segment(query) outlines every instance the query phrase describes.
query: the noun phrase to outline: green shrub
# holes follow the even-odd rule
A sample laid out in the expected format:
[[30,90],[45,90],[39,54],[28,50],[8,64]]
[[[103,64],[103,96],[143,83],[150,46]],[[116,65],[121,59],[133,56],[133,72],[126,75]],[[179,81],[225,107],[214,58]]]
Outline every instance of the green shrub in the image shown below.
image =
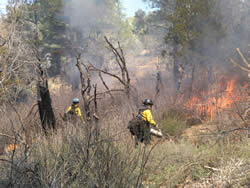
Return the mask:
[[173,109],[163,113],[161,120],[159,124],[160,124],[160,128],[161,128],[164,134],[167,134],[171,136],[180,136],[184,130],[185,129],[187,128],[185,120],[185,114],[175,109]]

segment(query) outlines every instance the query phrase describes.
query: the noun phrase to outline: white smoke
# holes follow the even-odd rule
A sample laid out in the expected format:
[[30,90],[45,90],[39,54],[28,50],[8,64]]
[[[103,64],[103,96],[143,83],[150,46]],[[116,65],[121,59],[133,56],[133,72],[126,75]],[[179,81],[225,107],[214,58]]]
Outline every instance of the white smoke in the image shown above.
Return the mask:
[[[112,19],[110,7],[106,0],[73,0],[69,1],[65,0],[65,7],[64,12],[65,16],[69,19],[70,24],[74,27],[76,27],[80,28],[85,32],[98,32],[107,27],[107,24]],[[104,21],[106,24],[103,24]]]

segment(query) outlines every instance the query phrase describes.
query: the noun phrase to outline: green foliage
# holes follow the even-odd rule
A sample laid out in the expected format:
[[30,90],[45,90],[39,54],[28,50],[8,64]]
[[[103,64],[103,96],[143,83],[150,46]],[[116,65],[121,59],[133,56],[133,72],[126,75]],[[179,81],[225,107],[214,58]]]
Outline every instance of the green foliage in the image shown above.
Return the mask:
[[195,165],[192,169],[189,170],[191,171],[190,174],[191,177],[193,181],[198,181],[202,179],[203,178],[208,177],[210,172],[209,169],[204,168],[204,164],[197,164],[199,165]]
[[184,130],[185,129],[187,128],[185,120],[185,114],[175,109],[172,109],[168,111],[163,113],[161,120],[159,124],[160,124],[160,128],[161,128],[164,134],[167,134],[171,136],[180,136]]
[[219,51],[216,48],[220,41],[225,35],[225,26],[223,22],[221,11],[217,0],[156,0],[144,0],[151,3],[151,6],[158,8],[156,11],[155,16],[160,20],[159,23],[164,23],[168,29],[167,34],[165,37],[165,42],[168,44],[172,44],[174,48],[172,56],[180,58],[181,62],[188,64],[201,63],[205,59],[211,57],[211,54],[215,55]]
[[[100,48],[100,43],[103,42],[103,35],[110,36],[120,40],[122,45],[126,47],[127,46],[135,41],[135,37],[132,31],[132,26],[125,18],[122,12],[122,7],[119,0],[105,0],[101,1],[91,0],[88,2],[57,0],[33,0],[31,1],[26,1],[14,11],[11,7],[8,9],[7,19],[10,23],[16,16],[19,16],[17,20],[23,23],[29,23],[33,26],[20,29],[20,33],[30,33],[27,37],[30,43],[34,44],[39,51],[40,55],[43,59],[49,55],[50,59],[48,72],[51,77],[61,73],[61,69],[64,65],[65,62],[62,61],[62,57],[75,58],[75,48],[85,46],[87,38],[92,38],[90,39],[94,49],[89,50],[89,55],[101,59],[105,56],[105,50],[99,50],[106,47],[102,46]],[[83,16],[85,20],[81,20]],[[80,4],[81,6],[76,6]]]
[[176,0],[176,4],[175,11],[169,15],[169,20],[172,24],[169,30],[168,34],[165,38],[166,42],[172,41],[176,44],[180,44],[182,47],[182,49],[178,51],[179,55],[183,55],[189,51],[191,51],[200,55],[205,55],[203,49],[204,45],[209,46],[216,46],[220,40],[224,35],[225,31],[223,26],[221,17],[218,10],[215,13],[214,9],[216,8],[216,0],[206,0],[202,1],[198,0],[192,1],[194,0]]
[[67,27],[66,29],[66,24],[62,18],[62,14],[64,7],[64,0],[37,0],[28,6],[29,13],[28,17],[37,25],[38,33],[38,40],[36,43],[41,52],[42,57],[49,52],[51,54],[51,58],[52,64],[48,74],[53,75],[60,74],[61,64],[60,57],[65,53],[69,53],[64,49],[70,48],[68,45],[69,41],[66,37]]
[[7,11],[7,16],[4,21],[9,24],[14,23],[14,20],[16,20],[16,24],[21,25],[23,24],[24,26],[16,28],[21,35],[26,38],[26,42],[27,42],[33,45],[39,50],[40,56],[42,59],[46,54],[50,54],[52,63],[51,68],[48,73],[51,75],[55,75],[60,73],[61,63],[60,58],[65,52],[67,55],[72,51],[68,51],[64,49],[70,49],[69,45],[69,41],[66,36],[67,29],[66,24],[63,18],[64,0],[35,0],[31,1],[27,1],[23,2],[22,6],[18,6],[14,8],[10,5]]
[[165,46],[163,41],[164,35],[165,37],[167,27],[165,22],[163,22],[162,15],[161,15],[156,12],[151,12],[147,14],[142,10],[138,10],[135,14],[133,24],[133,31],[136,36],[141,43],[141,45],[142,49],[146,49],[150,51],[151,53],[155,54],[159,54],[160,51],[163,50],[163,46]]
[[0,56],[3,56],[7,54],[8,50],[6,46],[2,46],[4,47],[0,47]]
[[139,10],[135,13],[134,20],[134,27],[135,25],[134,31],[136,34],[141,35],[145,34],[147,31],[146,15],[146,13],[142,10],[141,9]]

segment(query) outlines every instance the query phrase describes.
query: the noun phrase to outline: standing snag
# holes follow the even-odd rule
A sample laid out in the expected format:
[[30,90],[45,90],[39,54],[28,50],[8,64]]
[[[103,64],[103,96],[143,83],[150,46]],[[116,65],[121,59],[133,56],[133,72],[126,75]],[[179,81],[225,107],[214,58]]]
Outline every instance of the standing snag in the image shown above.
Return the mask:
[[[248,79],[250,79],[250,64],[246,57],[243,54],[239,48],[236,48],[237,53],[240,57],[243,63],[243,65],[242,65],[234,60],[235,59],[230,58],[229,61],[235,66],[239,68],[245,72],[248,73]],[[247,107],[244,112],[242,118],[246,126],[247,124],[248,126],[248,138],[250,138],[250,125],[249,127],[250,120],[249,116],[250,112],[250,107],[249,109],[250,103],[250,95],[249,86],[248,88],[248,103]],[[250,47],[250,43],[248,46]]]
[[40,117],[41,123],[42,123],[42,127],[46,135],[49,128],[50,129],[56,130],[56,122],[52,106],[50,94],[48,86],[48,80],[47,80],[41,67],[42,66],[39,66],[40,76],[40,78],[37,84],[37,99]]

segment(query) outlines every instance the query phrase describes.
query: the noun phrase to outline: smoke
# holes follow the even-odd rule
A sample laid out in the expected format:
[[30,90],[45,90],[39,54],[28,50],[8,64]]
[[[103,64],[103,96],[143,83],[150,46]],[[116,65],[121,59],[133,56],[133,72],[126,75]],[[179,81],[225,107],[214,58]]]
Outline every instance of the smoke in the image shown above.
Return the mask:
[[[250,20],[246,13],[250,10],[247,7],[246,1],[238,0],[220,0],[213,8],[212,13],[216,18],[220,25],[212,24],[205,24],[203,19],[200,20],[202,26],[207,27],[208,28],[201,28],[206,31],[200,37],[196,44],[198,46],[196,53],[191,54],[189,50],[180,61],[188,61],[189,65],[192,64],[210,66],[209,74],[212,74],[212,67],[216,64],[225,68],[218,69],[215,71],[233,72],[227,68],[232,67],[228,61],[228,58],[233,56],[237,47],[241,48],[243,51],[247,50],[247,46],[249,42],[249,26]],[[117,1],[97,0],[65,0],[64,16],[68,23],[73,27],[79,29],[83,38],[73,37],[76,42],[82,46],[88,43],[88,49],[84,55],[84,58],[89,62],[103,66],[109,57],[107,57],[108,51],[106,50],[102,40],[103,34],[109,34],[116,33],[116,35],[119,39],[119,34],[115,32],[121,28],[116,27],[117,19],[114,15],[114,7],[109,2],[113,3]],[[171,53],[172,49],[169,47],[172,45],[167,45],[163,42],[168,30],[165,28],[169,27],[169,23],[162,27],[150,26],[167,21],[156,14],[154,15],[159,18],[151,17],[153,23],[148,26],[148,34],[142,36],[142,47],[156,53],[150,54],[153,56],[160,56],[163,49]],[[72,81],[76,83],[79,75],[76,74],[77,70],[70,70],[72,66],[67,66]],[[165,56],[166,60],[162,57],[162,61],[166,61],[170,64],[170,56]],[[185,72],[191,72],[192,68],[188,67]],[[222,28],[222,32],[218,32],[218,28]],[[91,36],[88,41],[84,39]],[[140,57],[141,61],[145,57]],[[157,23],[154,21],[160,21]],[[191,76],[189,75],[189,80]]]
[[[96,65],[96,64],[101,66],[104,62],[104,57],[103,59],[105,48],[101,42],[99,35],[105,30],[107,30],[110,26],[107,21],[111,21],[107,19],[110,13],[110,9],[109,5],[106,0],[65,0],[64,14],[64,18],[74,32],[69,33],[69,37],[71,38],[71,42],[76,46],[82,48],[87,47],[84,51],[80,50],[81,53],[85,53],[82,56],[86,62],[90,62]],[[68,79],[71,84],[73,88],[77,88],[80,82],[79,72],[75,66],[76,60],[74,57],[66,67]]]
[[[240,48],[244,55],[247,57],[248,50],[248,45],[250,42],[250,19],[249,15],[250,7],[249,1],[243,0],[219,0],[214,8],[212,14],[217,15],[218,23],[222,28],[222,32],[216,33],[216,27],[207,28],[209,32],[203,37],[203,45],[202,53],[206,55],[210,59],[204,61],[211,67],[217,67],[214,74],[226,75],[231,76],[235,76],[242,80],[246,80],[248,75],[239,69],[235,67],[229,62],[229,58],[234,58],[238,63],[242,61],[236,53],[236,48]],[[216,40],[214,39],[218,39],[214,45],[211,45],[211,40]]]
[[230,50],[231,54],[235,49],[236,48],[240,48],[244,51],[247,51],[247,46],[250,42],[250,18],[249,14],[250,8],[249,0],[224,0],[221,2],[221,6],[220,8],[222,13],[223,19],[223,23],[224,25],[225,23],[227,36],[224,39],[223,43],[223,47]]
[[[242,62],[236,52],[236,48],[240,48],[243,53],[247,56],[248,46],[250,42],[250,28],[249,30],[250,22],[249,12],[250,8],[249,3],[247,5],[247,1],[241,0],[219,0],[221,1],[216,1],[217,3],[212,10],[211,16],[214,16],[216,24],[204,24],[206,32],[201,36],[198,42],[199,50],[201,57],[198,57],[196,61],[196,68],[194,78],[190,79],[190,82],[196,82],[196,87],[193,88],[199,88],[203,89],[209,85],[215,83],[220,77],[224,75],[229,79],[234,77],[238,79],[237,85],[243,85],[247,80],[247,73],[235,67],[229,62],[229,58],[234,58],[238,63]],[[187,71],[191,72],[192,70],[190,67]],[[186,85],[188,88],[191,84],[187,83]],[[221,28],[221,31],[219,32],[218,28]],[[203,81],[206,84],[202,84]]]
[[80,28],[84,33],[99,32],[100,32],[104,29],[108,28],[109,26],[108,22],[112,20],[111,14],[112,10],[111,11],[112,7],[106,0],[70,0],[72,1],[65,0],[65,8],[64,13],[66,18],[69,19],[71,26]]

